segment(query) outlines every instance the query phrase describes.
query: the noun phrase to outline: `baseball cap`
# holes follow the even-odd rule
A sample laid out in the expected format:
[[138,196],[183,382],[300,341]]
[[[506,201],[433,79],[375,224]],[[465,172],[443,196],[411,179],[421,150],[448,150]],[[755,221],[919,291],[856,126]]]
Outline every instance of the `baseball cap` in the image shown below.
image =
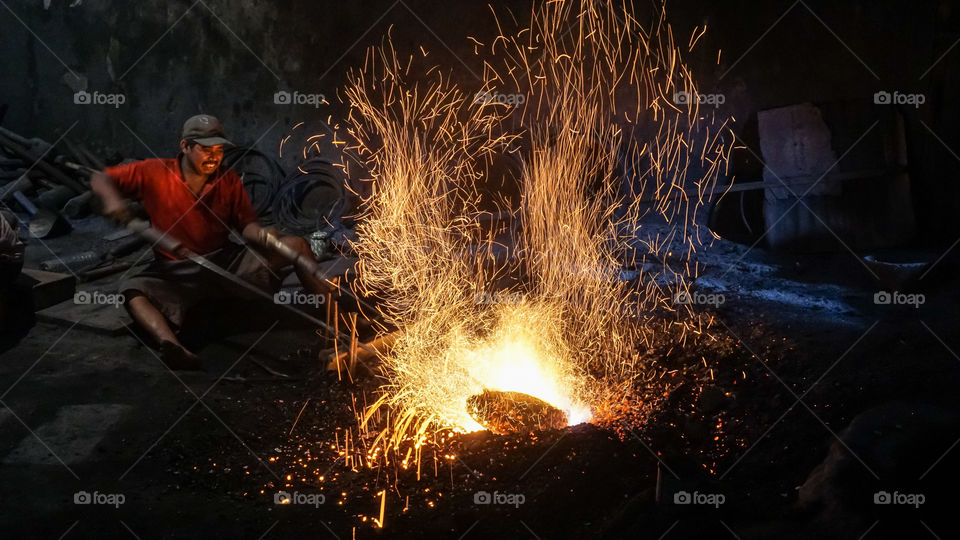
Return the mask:
[[228,145],[235,146],[232,142],[225,138],[224,128],[220,121],[214,116],[201,114],[193,116],[186,120],[183,127],[182,136],[182,140],[194,141],[204,146]]

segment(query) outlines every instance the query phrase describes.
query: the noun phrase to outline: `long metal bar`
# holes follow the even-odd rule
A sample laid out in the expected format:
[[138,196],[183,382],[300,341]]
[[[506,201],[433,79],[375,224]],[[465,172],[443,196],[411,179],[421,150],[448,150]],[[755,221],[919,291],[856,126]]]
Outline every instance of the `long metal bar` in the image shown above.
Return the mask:
[[[217,265],[208,259],[187,249],[176,239],[152,227],[145,221],[138,219],[133,219],[127,224],[128,228],[140,235],[153,245],[167,252],[179,254],[196,264],[212,272],[233,284],[275,304],[273,296],[241,278]],[[302,317],[338,337],[338,332],[324,322],[298,309],[290,304],[276,304]],[[362,348],[374,354],[380,354],[374,349],[360,343]]]

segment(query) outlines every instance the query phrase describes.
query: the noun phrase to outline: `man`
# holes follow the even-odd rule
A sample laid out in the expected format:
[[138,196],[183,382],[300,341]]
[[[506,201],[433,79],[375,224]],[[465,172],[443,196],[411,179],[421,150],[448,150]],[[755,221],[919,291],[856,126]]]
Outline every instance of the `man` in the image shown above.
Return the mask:
[[[221,168],[224,146],[231,145],[219,120],[209,114],[188,118],[183,127],[179,155],[174,159],[151,159],[108,168],[91,176],[91,189],[101,198],[105,215],[123,223],[131,219],[127,199],[141,200],[154,228],[179,241],[185,249],[201,255],[265,290],[278,290],[281,279],[278,272],[290,263],[268,249],[265,241],[268,235],[277,236],[276,231],[261,228],[240,178],[232,170]],[[142,272],[121,285],[121,292],[126,298],[126,307],[132,318],[158,342],[163,361],[173,369],[200,369],[199,358],[180,344],[175,331],[181,329],[187,309],[205,300],[231,294],[222,279],[185,258],[182,253],[168,253],[154,247],[155,261]],[[305,256],[313,257],[308,243],[300,237],[280,237],[280,241]],[[301,281],[312,292],[326,292],[329,288],[310,274],[297,270]],[[252,247],[245,250],[229,240],[231,230],[240,231],[243,239]]]

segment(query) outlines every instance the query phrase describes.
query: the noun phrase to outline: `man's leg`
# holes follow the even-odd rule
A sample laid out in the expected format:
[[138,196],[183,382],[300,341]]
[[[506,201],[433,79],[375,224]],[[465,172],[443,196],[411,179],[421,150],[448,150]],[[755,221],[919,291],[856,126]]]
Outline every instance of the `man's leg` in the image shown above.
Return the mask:
[[169,341],[182,346],[165,318],[159,310],[153,305],[147,297],[141,294],[136,294],[127,300],[125,305],[129,314],[140,327],[147,331],[156,342]]
[[125,306],[128,312],[135,322],[149,334],[159,344],[163,359],[172,369],[191,368],[199,368],[199,358],[181,344],[164,316],[146,296],[136,291],[128,291]]

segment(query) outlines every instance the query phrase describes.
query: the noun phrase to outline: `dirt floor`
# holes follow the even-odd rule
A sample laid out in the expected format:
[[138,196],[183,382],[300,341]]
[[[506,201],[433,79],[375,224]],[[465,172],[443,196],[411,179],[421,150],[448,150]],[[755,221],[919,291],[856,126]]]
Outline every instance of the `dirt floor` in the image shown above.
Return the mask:
[[[784,257],[720,241],[704,253],[708,267],[701,280],[704,293],[721,291],[726,301],[716,309],[716,344],[695,381],[677,385],[645,424],[634,430],[606,430],[589,424],[526,436],[499,436],[484,432],[456,437],[441,450],[425,446],[419,468],[366,469],[343,458],[347,438],[358,445],[355,410],[373,397],[377,382],[368,375],[349,383],[324,370],[319,354],[328,344],[309,326],[275,308],[244,302],[193,315],[198,327],[186,339],[203,354],[205,373],[170,372],[132,332],[108,337],[79,328],[37,321],[21,336],[7,327],[0,361],[0,527],[4,537],[63,538],[373,538],[857,538],[948,537],[957,524],[948,517],[960,462],[960,373],[956,265],[948,256],[915,288],[926,296],[919,307],[874,304],[878,287],[860,263],[848,254]],[[41,246],[31,245],[27,264],[43,255]],[[252,360],[290,377],[276,378]],[[294,504],[275,504],[277,496],[288,494]]]

